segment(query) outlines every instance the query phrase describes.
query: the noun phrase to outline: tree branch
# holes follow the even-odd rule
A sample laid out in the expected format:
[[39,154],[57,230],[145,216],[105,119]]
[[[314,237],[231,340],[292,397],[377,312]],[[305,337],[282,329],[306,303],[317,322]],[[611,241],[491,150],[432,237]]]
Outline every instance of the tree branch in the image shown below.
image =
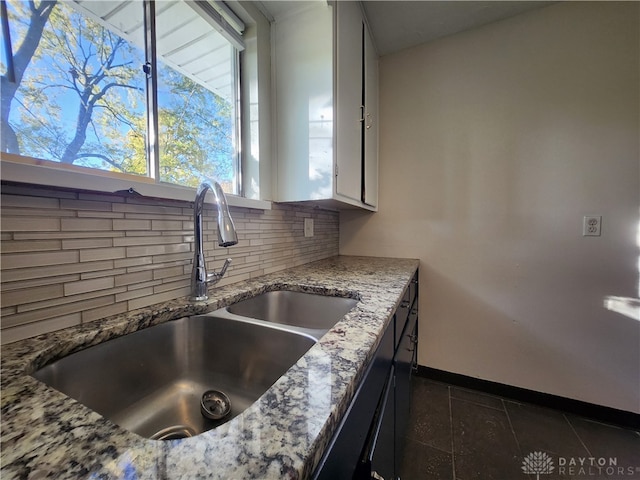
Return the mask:
[[114,118],[118,121],[128,126],[133,130],[135,130],[135,124],[124,116],[111,107],[108,103],[103,105],[96,105],[96,108],[103,108],[111,113]]
[[101,99],[102,99],[109,89],[116,87],[121,87],[140,91],[140,89],[133,85],[124,84],[116,82],[112,82],[104,86],[101,91],[93,95],[89,101],[89,105],[93,106]]

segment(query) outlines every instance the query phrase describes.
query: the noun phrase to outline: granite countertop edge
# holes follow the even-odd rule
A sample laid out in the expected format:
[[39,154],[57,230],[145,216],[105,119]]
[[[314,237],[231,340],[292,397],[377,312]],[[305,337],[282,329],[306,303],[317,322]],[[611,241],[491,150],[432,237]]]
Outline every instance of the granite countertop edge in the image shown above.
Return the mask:
[[[337,256],[220,287],[210,288],[210,300],[194,304],[183,298],[5,345],[1,353],[1,397],[0,474],[3,479],[148,479],[165,478],[258,479],[308,479],[319,462],[349,403],[406,288],[418,267],[419,260],[371,257]],[[317,343],[253,405],[232,420],[217,428],[188,439],[167,441],[150,440],[123,429],[74,400],[34,379],[29,374],[56,359],[95,344],[160,323],[190,315],[206,313],[267,291],[280,289],[358,298],[358,304]]]

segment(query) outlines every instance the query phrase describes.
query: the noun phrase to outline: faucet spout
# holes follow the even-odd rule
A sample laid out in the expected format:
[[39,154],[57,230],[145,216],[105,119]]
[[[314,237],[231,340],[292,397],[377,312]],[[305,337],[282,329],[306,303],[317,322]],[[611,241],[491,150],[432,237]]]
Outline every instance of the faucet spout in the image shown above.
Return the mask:
[[220,272],[207,273],[203,244],[203,218],[204,202],[208,189],[213,192],[216,202],[218,212],[217,216],[218,244],[223,247],[228,247],[238,243],[237,235],[233,221],[231,217],[225,195],[220,185],[216,182],[203,181],[197,190],[194,205],[194,256],[191,280],[191,300],[200,301],[208,299],[208,283],[215,284],[222,278],[231,262],[230,258],[226,260]]

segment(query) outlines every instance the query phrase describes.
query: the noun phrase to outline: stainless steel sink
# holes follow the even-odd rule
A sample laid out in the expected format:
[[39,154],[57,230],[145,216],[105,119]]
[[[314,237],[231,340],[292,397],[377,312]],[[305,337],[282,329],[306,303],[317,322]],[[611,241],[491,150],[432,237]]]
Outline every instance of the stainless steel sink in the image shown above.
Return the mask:
[[308,329],[327,331],[346,315],[357,303],[356,299],[280,290],[278,291],[270,291],[226,307],[227,311],[233,314],[275,323],[300,327]]
[[[58,360],[34,373],[34,377],[73,398],[117,424],[144,437],[164,440],[193,436],[215,427],[239,414],[254,402],[303,355],[316,342],[312,337],[280,328],[228,319],[210,314],[183,318],[155,326],[102,343]],[[202,415],[200,402],[203,394],[210,390],[224,391],[231,403],[231,413],[222,420],[212,420]]]

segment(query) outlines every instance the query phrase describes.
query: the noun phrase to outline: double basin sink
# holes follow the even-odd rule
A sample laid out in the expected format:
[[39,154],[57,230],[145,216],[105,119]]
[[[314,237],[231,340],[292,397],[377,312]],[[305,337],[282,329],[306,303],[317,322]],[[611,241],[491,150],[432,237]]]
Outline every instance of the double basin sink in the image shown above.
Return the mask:
[[191,437],[216,427],[241,413],[252,404],[298,361],[317,341],[357,304],[355,299],[288,291],[270,291],[207,314],[180,318],[107,341],[62,358],[32,373],[35,378],[74,399],[122,427],[147,438],[165,440]]

